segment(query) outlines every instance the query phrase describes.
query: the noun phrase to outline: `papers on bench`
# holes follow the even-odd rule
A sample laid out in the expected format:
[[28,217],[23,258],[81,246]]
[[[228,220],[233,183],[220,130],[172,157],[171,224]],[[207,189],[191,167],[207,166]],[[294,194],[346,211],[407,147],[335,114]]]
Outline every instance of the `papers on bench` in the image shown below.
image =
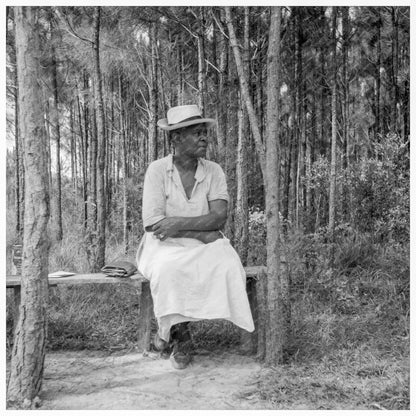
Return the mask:
[[72,272],[61,271],[57,271],[52,273],[51,273],[47,276],[50,277],[57,278],[62,277],[66,277],[71,276],[76,274]]

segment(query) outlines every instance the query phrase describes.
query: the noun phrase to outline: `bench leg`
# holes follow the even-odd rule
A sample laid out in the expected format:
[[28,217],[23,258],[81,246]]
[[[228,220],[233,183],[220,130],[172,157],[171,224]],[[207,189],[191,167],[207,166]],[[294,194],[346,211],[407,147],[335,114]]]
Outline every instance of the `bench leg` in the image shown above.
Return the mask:
[[149,282],[143,282],[141,289],[140,306],[138,327],[138,347],[141,352],[150,351],[151,333],[151,322],[154,314],[153,311],[153,301],[151,295],[150,286]]
[[256,284],[256,280],[248,277],[246,286],[247,290],[247,293],[255,328],[254,332],[251,333],[245,330],[241,330],[240,337],[240,351],[245,354],[255,354],[257,350],[258,321],[257,301]]

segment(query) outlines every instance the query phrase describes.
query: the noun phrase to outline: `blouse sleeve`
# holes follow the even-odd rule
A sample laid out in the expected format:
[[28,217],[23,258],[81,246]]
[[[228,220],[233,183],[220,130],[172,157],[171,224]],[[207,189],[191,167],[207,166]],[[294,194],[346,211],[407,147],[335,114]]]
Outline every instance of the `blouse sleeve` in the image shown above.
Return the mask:
[[166,198],[163,171],[154,164],[150,164],[146,172],[144,180],[143,191],[142,211],[143,227],[145,228],[154,224],[166,217],[165,213],[166,207]]
[[220,165],[216,164],[211,165],[213,166],[212,177],[210,187],[208,194],[208,201],[219,199],[229,201],[229,197],[227,189],[227,185],[225,175]]

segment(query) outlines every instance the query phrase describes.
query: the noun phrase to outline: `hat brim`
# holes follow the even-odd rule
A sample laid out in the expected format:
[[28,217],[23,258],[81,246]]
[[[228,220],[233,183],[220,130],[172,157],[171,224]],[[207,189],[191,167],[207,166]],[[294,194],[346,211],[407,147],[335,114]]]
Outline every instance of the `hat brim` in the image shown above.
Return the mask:
[[169,125],[166,118],[162,119],[160,119],[157,123],[158,127],[159,127],[164,130],[169,131],[170,131],[198,124],[207,124],[207,127],[210,127],[216,125],[216,121],[214,119],[208,118],[203,118],[185,121],[183,122],[177,123],[173,125]]

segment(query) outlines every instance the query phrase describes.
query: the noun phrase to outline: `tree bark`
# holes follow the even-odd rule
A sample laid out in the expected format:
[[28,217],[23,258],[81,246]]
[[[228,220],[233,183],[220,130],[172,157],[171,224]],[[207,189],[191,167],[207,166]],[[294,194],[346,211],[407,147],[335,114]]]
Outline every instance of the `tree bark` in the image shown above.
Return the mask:
[[391,9],[391,17],[393,30],[392,39],[392,57],[391,61],[392,71],[393,96],[392,113],[392,126],[393,131],[398,132],[400,123],[398,121],[398,108],[397,110],[399,100],[398,93],[398,85],[397,81],[398,69],[398,52],[399,46],[398,25],[398,21],[396,13],[396,8],[394,5]]
[[[16,217],[16,239],[19,244],[21,244],[23,237],[24,192],[24,171],[22,154],[23,150],[21,147],[21,139],[19,131],[19,101],[18,78],[17,65],[14,72],[15,92],[14,96],[15,102],[15,174],[15,195]],[[16,52],[16,18],[13,21],[13,28],[15,35],[15,54]],[[6,10],[10,10],[8,6]]]
[[34,408],[38,400],[37,396],[41,388],[44,367],[45,349],[47,334],[48,270],[48,249],[47,226],[49,218],[49,192],[46,155],[47,143],[41,103],[41,94],[39,89],[40,69],[39,58],[40,44],[39,33],[37,29],[37,9],[32,7],[15,7],[16,29],[17,63],[19,91],[24,91],[24,95],[19,95],[19,127],[24,143],[24,162],[26,175],[23,255],[21,293],[21,302],[12,353],[10,376],[7,388],[9,406],[20,408]]
[[280,37],[281,7],[271,7],[271,15],[269,37],[269,43],[267,55],[267,93],[266,152],[265,189],[266,201],[267,235],[267,303],[268,323],[266,333],[266,348],[265,361],[266,365],[275,365],[283,362],[289,339],[290,323],[290,312],[288,275],[281,273],[280,260],[280,223],[279,216],[280,150],[280,108],[279,104],[280,86]]
[[157,159],[158,155],[158,145],[157,118],[158,106],[157,99],[157,90],[158,84],[157,77],[158,73],[157,68],[157,55],[156,51],[157,45],[156,46],[157,38],[157,23],[151,23],[149,37],[150,41],[151,57],[150,73],[149,96],[149,135],[148,164]]
[[[216,114],[217,124],[217,144],[218,163],[223,167],[225,167],[225,153],[226,143],[227,121],[227,94],[225,93],[228,89],[227,78],[228,59],[226,40],[224,35],[220,29],[218,36],[218,46],[217,51],[218,55],[218,63],[219,73],[218,78]],[[224,13],[222,8],[217,17],[220,20],[224,20],[223,14]]]
[[230,60],[228,67],[228,84],[229,88],[227,92],[228,97],[227,110],[227,125],[225,155],[225,170],[227,181],[229,197],[227,221],[225,227],[225,233],[233,246],[235,243],[235,206],[237,193],[236,180],[236,153],[238,138],[238,104],[239,100],[238,81],[237,82],[238,77],[235,65]]
[[119,78],[119,105],[120,109],[119,122],[119,126],[120,138],[119,143],[122,143],[123,149],[123,183],[122,187],[123,197],[123,245],[124,253],[127,254],[128,250],[128,224],[127,189],[128,168],[127,153],[127,144],[125,126],[125,114],[123,106],[123,100],[122,77],[120,73]]
[[[236,170],[237,188],[235,215],[235,235],[236,249],[239,255],[243,265],[246,265],[248,253],[248,162],[248,156],[247,154],[249,142],[249,132],[247,122],[247,111],[241,96],[239,100],[240,106],[238,113],[238,133],[237,156]],[[244,39],[243,62],[245,74],[249,74],[250,55],[249,42],[249,8],[244,6]]]
[[[342,115],[343,156],[343,167],[345,172],[347,171],[349,164],[349,85],[349,73],[348,69],[349,41],[350,32],[349,25],[349,7],[342,7],[342,78],[343,90]],[[348,203],[351,198],[351,191],[348,187],[344,186],[342,190],[343,206],[343,214],[346,219],[349,211],[348,207]]]
[[291,224],[297,227],[298,223],[298,180],[299,162],[300,132],[300,84],[301,80],[300,75],[301,56],[300,33],[299,11],[295,7],[294,12],[294,33],[295,37],[294,42],[294,76],[293,99],[293,111],[294,115],[293,120],[291,152],[290,171],[290,182],[288,202],[289,202],[288,217]]
[[332,69],[331,102],[331,127],[332,131],[331,138],[331,159],[330,178],[329,201],[329,218],[328,229],[330,238],[332,242],[334,241],[335,219],[335,204],[336,182],[336,164],[337,142],[337,110],[336,106],[337,100],[337,71],[336,48],[336,29],[338,8],[333,6],[332,25]]
[[377,8],[377,52],[375,74],[375,79],[376,83],[375,88],[375,134],[377,135],[382,134],[382,123],[381,100],[381,35],[382,19],[381,14],[380,7]]
[[51,23],[51,33],[52,47],[51,51],[52,55],[51,57],[52,61],[52,88],[53,92],[52,123],[52,130],[54,134],[56,149],[56,187],[57,187],[54,218],[56,223],[55,237],[57,241],[61,241],[63,237],[62,214],[62,201],[61,168],[61,139],[59,113],[59,97],[57,75],[56,52],[53,44],[55,37],[55,29]]
[[97,222],[97,252],[94,267],[94,271],[98,271],[105,265],[105,242],[106,220],[106,203],[105,180],[105,152],[106,146],[105,123],[104,107],[102,81],[102,77],[100,63],[100,50],[99,43],[101,16],[101,7],[95,7],[93,16],[94,34],[94,41],[93,45],[94,53],[94,67],[95,79],[94,98],[96,115],[97,131]]
[[204,28],[204,8],[199,6],[199,27],[197,40],[198,52],[198,106],[200,109],[202,114],[204,114],[205,110],[206,81],[205,68]]
[[83,218],[83,227],[85,231],[87,229],[88,219],[88,192],[87,155],[87,142],[84,134],[84,130],[82,124],[81,104],[79,97],[79,91],[77,91],[77,107],[78,113],[79,135],[79,156],[82,178],[82,184]]

